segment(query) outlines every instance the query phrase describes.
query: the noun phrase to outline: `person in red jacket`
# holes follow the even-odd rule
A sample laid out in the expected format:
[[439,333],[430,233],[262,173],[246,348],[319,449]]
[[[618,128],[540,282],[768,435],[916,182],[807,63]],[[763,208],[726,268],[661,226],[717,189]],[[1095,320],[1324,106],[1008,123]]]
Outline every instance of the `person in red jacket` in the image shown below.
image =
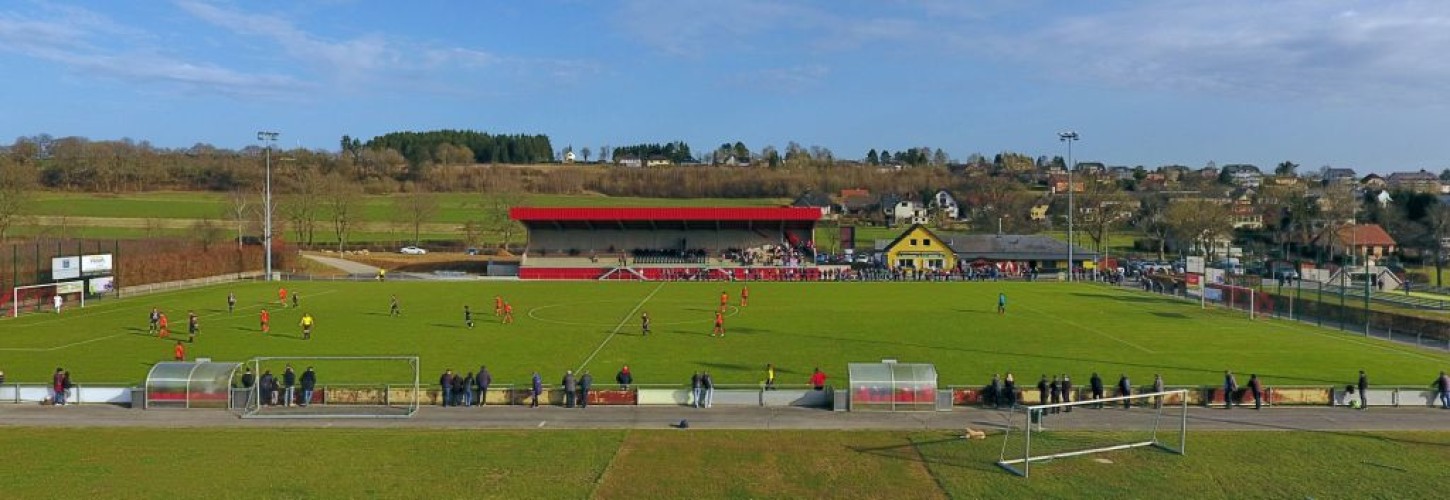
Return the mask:
[[813,390],[820,391],[824,389],[826,379],[826,375],[817,367],[814,371],[810,378],[810,383],[813,388]]
[[260,322],[261,330],[263,334],[269,333],[270,329],[269,322],[270,324],[270,314],[264,307],[260,312]]
[[158,338],[165,338],[169,337],[169,322],[167,316],[163,313],[161,313],[159,319],[159,331]]
[[185,349],[184,345],[181,341],[177,341],[174,348],[174,361],[185,361]]

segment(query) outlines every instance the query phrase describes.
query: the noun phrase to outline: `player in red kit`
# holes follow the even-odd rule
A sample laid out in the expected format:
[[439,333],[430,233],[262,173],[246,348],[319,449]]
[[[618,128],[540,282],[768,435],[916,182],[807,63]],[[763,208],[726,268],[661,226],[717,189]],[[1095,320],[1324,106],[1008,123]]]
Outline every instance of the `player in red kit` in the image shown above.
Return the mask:
[[740,304],[742,308],[748,305],[749,293],[748,285],[742,288],[740,297],[741,299]]
[[714,327],[711,335],[712,337],[717,336],[723,337],[725,335],[725,331],[723,325],[723,321],[724,317],[722,312],[716,312],[714,323]]
[[266,334],[270,332],[270,313],[265,309],[260,310],[260,324],[262,333]]

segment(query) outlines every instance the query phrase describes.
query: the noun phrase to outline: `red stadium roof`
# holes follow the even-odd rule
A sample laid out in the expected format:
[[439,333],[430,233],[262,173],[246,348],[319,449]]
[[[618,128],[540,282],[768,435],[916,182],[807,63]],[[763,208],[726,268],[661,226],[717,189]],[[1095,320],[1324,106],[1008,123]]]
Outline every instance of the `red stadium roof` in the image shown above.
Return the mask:
[[522,222],[544,222],[577,221],[600,222],[627,221],[818,221],[822,214],[819,208],[807,207],[670,207],[644,208],[639,207],[617,208],[542,207],[514,207],[509,210],[510,219]]

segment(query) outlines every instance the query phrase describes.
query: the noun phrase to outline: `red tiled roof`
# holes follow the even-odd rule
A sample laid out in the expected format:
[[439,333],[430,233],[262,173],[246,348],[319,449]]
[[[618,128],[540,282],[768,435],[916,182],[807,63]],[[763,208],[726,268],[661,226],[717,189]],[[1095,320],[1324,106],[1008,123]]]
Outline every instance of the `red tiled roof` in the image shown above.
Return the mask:
[[1361,224],[1342,228],[1336,232],[1340,244],[1359,246],[1393,246],[1398,244],[1379,224]]
[[510,218],[519,222],[542,221],[647,221],[653,220],[666,221],[818,221],[823,213],[816,207],[642,207],[597,208],[593,207],[514,207],[509,210]]

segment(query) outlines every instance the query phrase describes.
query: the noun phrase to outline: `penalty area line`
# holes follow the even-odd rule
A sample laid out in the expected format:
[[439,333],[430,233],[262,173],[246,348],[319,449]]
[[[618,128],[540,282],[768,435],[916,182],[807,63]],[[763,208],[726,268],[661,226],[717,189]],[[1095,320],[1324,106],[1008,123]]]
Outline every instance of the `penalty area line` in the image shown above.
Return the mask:
[[576,373],[582,371],[612,339],[634,316],[659,290],[663,288],[665,282],[662,282],[643,299],[631,309],[608,335],[601,342],[596,348],[581,364],[575,371]]

